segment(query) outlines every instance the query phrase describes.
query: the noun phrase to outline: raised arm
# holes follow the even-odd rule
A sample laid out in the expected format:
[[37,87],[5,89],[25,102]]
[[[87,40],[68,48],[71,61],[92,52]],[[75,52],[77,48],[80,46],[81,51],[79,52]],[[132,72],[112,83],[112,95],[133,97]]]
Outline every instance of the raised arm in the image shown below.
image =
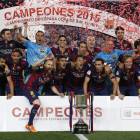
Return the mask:
[[34,70],[38,70],[42,63],[43,62],[46,60],[50,59],[52,58],[48,58],[53,55],[50,53],[48,54],[46,54],[48,55],[44,58],[34,63],[33,67],[31,68]]
[[20,32],[19,31],[19,27],[16,25],[14,25],[15,32],[17,35],[18,40],[23,44],[27,41],[26,40],[24,37],[23,38]]

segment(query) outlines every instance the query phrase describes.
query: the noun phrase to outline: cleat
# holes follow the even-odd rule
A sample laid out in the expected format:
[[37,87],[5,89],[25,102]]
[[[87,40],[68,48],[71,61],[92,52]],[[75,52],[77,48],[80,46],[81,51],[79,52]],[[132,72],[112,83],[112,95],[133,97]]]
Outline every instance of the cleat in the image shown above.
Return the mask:
[[38,132],[35,130],[33,125],[29,126],[28,123],[27,123],[25,127],[29,130],[31,131],[29,132]]

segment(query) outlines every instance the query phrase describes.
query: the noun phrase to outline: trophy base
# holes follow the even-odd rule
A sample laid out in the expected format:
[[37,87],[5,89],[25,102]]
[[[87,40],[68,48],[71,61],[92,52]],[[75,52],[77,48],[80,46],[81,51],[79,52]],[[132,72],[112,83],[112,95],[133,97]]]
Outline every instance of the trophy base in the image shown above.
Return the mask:
[[81,118],[77,123],[73,125],[73,133],[78,134],[89,134],[90,132],[88,130],[88,125],[85,123],[84,122]]

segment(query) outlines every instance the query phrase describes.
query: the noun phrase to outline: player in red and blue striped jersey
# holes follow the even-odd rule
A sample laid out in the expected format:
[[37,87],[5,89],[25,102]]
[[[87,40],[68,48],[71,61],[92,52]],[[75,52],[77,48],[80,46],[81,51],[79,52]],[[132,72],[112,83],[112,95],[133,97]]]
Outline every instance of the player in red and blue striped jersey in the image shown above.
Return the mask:
[[56,49],[55,47],[51,48],[51,49],[53,53],[55,58],[58,58],[59,55],[63,55],[68,56],[72,51],[72,49],[70,48],[66,48],[67,41],[65,40],[67,39],[65,35],[60,35],[58,39],[58,43],[59,45]]
[[[138,96],[138,92],[135,84],[135,77],[136,75],[138,79],[140,82],[140,68],[137,66],[133,64],[133,61],[132,56],[127,54],[127,56],[126,54],[123,58],[124,65],[123,68],[118,68],[116,74],[116,78],[117,82],[119,85],[117,89],[117,92],[120,99],[123,100],[123,99],[125,95],[127,90],[129,96]],[[139,88],[140,90],[140,86],[139,84]],[[140,98],[140,95],[139,96]]]
[[129,42],[125,40],[124,39],[124,28],[120,26],[118,26],[117,28],[116,26],[115,32],[117,39],[118,40],[114,40],[114,46],[115,44],[114,49],[118,49],[124,51],[132,50],[133,49],[133,45]]
[[[40,86],[45,84],[48,83],[48,84],[50,83],[51,88],[53,92],[61,96],[62,97],[64,97],[64,94],[60,94],[54,85],[54,81],[53,76],[51,73],[53,68],[53,60],[51,59],[48,60],[48,58],[49,58],[51,54],[48,55],[44,58],[34,63],[33,68],[34,69],[36,69],[37,70],[33,72],[23,89],[23,92],[22,92],[24,96],[26,96],[30,103],[34,105],[31,110],[29,121],[26,125],[26,128],[32,132],[38,132],[34,129],[33,124],[33,120],[36,114],[38,109],[39,109],[41,103],[38,97],[38,93],[37,93],[39,89]],[[44,64],[43,68],[40,68],[40,66],[45,60],[46,62]]]
[[[84,94],[87,95],[88,90],[89,92],[93,92],[95,96],[96,95],[108,96],[109,94],[107,90],[105,81],[109,75],[111,81],[113,84],[113,93],[111,95],[111,99],[114,99],[116,94],[116,90],[117,86],[114,74],[110,72],[110,74],[108,75],[106,74],[104,66],[104,60],[100,58],[97,58],[95,61],[95,66],[94,66],[88,70],[87,74],[86,75],[83,88],[84,88]],[[89,86],[88,88],[88,84],[89,82]]]
[[93,59],[97,53],[101,52],[101,49],[96,47],[95,46],[95,37],[93,35],[89,35],[91,36],[88,36],[87,41],[87,51],[89,54],[89,55],[93,56]]
[[[12,79],[10,73],[10,72],[9,68],[7,73],[5,73],[5,68],[7,68],[9,67],[5,64],[6,60],[5,56],[2,54],[0,54],[0,96],[3,95],[3,90],[4,92],[3,88],[7,91],[6,93],[7,95],[7,99],[11,99],[11,98],[14,94],[14,87]],[[7,82],[6,87],[3,87],[3,83],[2,85],[1,83],[3,82],[3,79],[7,79],[8,83]]]
[[[65,70],[66,66],[66,56],[62,55],[58,56],[57,60],[57,64],[56,69],[53,73],[54,80],[54,84],[56,88],[59,92],[59,93],[63,93],[62,81],[64,78],[66,74],[66,68]],[[56,95],[51,89],[51,87],[47,84],[45,84],[44,87],[43,91],[43,95],[49,96],[52,95],[50,96],[55,95]]]
[[23,80],[23,70],[31,70],[32,68],[32,66],[26,61],[21,59],[22,53],[19,49],[14,49],[10,58],[9,56],[6,60],[6,62],[11,72],[11,76],[14,84],[14,95],[18,96],[22,96],[22,91],[24,83]]
[[73,63],[74,63],[77,55],[82,55],[83,57],[84,62],[91,65],[94,63],[93,57],[87,53],[86,48],[86,42],[82,41],[80,43],[79,41],[78,48],[78,52],[76,53],[77,52],[72,52],[72,53],[68,55],[68,57],[67,61]]
[[83,89],[83,84],[85,76],[86,73],[89,68],[89,65],[86,63],[84,63],[84,60],[82,55],[78,55],[77,57],[76,55],[75,62],[75,67],[72,67],[70,63],[67,66],[67,74],[68,78],[65,86],[65,95],[72,91],[76,94],[84,94]]

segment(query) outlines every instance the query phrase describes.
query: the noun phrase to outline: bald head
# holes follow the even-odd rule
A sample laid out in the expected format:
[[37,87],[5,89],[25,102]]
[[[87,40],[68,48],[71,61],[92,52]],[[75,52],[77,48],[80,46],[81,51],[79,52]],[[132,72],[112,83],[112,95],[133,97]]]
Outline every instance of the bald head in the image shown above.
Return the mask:
[[89,36],[87,39],[87,44],[88,50],[93,51],[95,43],[95,37],[93,36]]

